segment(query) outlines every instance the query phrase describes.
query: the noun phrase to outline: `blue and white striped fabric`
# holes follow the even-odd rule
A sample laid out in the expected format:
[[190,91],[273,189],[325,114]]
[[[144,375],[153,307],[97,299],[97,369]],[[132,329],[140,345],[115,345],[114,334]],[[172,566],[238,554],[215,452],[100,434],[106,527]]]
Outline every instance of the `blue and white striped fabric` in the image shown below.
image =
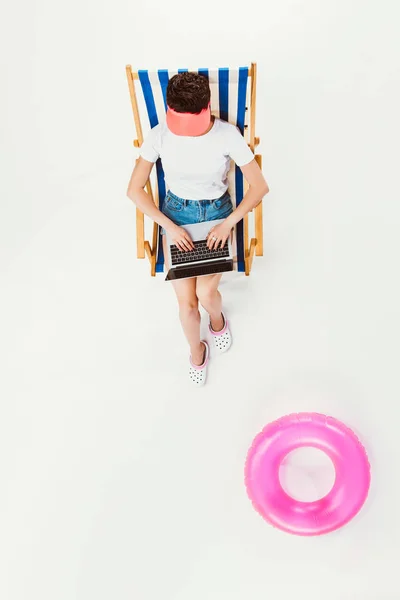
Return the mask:
[[[220,68],[216,69],[190,69],[191,72],[197,72],[207,77],[209,81],[211,92],[211,106],[212,114],[239,127],[240,131],[244,134],[248,111],[246,111],[248,96],[248,87],[249,67],[242,67],[237,69]],[[166,91],[169,79],[178,72],[183,72],[189,69],[180,69],[176,71],[160,70],[156,72],[140,71],[138,73],[144,100],[151,128],[164,121],[167,107],[166,102]],[[243,200],[244,186],[243,176],[240,168],[236,166],[231,170],[228,177],[229,187],[233,202],[236,206]],[[245,272],[244,255],[244,243],[243,220],[236,225],[236,249],[239,271]],[[159,205],[161,209],[166,194],[165,183],[161,160],[157,160],[156,166],[159,200]],[[164,259],[160,232],[156,268],[157,272],[163,272]]]

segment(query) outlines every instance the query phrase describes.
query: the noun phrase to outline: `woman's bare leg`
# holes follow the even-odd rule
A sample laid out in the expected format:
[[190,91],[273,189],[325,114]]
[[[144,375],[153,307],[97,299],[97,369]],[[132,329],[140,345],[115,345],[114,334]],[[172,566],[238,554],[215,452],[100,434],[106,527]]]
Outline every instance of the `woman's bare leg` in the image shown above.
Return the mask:
[[[188,341],[193,363],[200,366],[204,361],[205,347],[200,341],[200,314],[198,308],[198,299],[196,293],[196,278],[184,279],[171,282],[177,297],[179,306],[179,314],[184,333]],[[165,236],[163,236],[163,244],[165,263],[167,269],[169,270],[167,247]]]
[[222,298],[218,288],[222,275],[220,274],[198,277],[197,279],[196,288],[196,295],[201,304],[210,316],[211,326],[214,331],[221,331],[224,326],[224,321],[222,315]]
[[[217,274],[213,275],[205,276],[197,278],[196,289],[196,294],[201,304],[210,316],[211,326],[214,331],[217,332],[222,330],[224,326],[224,320],[222,314],[222,298],[218,288],[222,275],[223,274]],[[233,240],[233,230],[231,233],[231,244]]]

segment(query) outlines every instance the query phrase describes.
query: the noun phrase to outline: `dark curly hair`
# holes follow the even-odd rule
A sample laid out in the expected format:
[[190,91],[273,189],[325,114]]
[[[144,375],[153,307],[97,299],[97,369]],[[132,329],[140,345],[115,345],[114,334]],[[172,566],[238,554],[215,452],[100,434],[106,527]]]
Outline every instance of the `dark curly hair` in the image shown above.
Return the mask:
[[166,94],[168,106],[178,112],[187,112],[197,114],[207,107],[210,101],[210,89],[208,79],[202,75],[192,72],[183,72],[172,77],[169,81]]

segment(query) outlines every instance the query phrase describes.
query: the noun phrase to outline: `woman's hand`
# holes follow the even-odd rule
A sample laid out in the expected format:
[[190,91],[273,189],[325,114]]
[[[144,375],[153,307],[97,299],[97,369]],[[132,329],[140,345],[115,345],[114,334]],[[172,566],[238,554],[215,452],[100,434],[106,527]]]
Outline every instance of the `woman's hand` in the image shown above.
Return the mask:
[[182,227],[174,225],[171,229],[167,229],[172,242],[176,245],[178,249],[184,252],[190,251],[194,250],[194,246],[190,236],[188,232]]
[[232,229],[231,225],[226,220],[211,229],[207,237],[207,247],[212,250],[215,250],[219,248],[223,248],[229,236]]

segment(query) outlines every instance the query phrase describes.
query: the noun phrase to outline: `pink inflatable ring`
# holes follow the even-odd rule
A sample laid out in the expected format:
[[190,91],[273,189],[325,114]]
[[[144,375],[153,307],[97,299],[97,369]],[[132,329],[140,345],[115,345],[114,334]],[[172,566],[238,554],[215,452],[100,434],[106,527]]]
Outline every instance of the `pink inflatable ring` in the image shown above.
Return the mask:
[[[247,456],[245,468],[245,481],[248,495],[255,509],[267,521],[274,526],[289,533],[306,536],[319,535],[334,531],[347,523],[359,512],[367,497],[370,484],[370,465],[364,448],[354,433],[341,422],[331,417],[313,413],[300,413],[285,416],[267,425],[259,435],[255,438]],[[332,461],[336,472],[335,481],[331,490],[325,497],[313,502],[304,502],[295,500],[284,491],[279,479],[279,467],[286,455],[292,451],[302,447],[314,447],[326,453]]]

